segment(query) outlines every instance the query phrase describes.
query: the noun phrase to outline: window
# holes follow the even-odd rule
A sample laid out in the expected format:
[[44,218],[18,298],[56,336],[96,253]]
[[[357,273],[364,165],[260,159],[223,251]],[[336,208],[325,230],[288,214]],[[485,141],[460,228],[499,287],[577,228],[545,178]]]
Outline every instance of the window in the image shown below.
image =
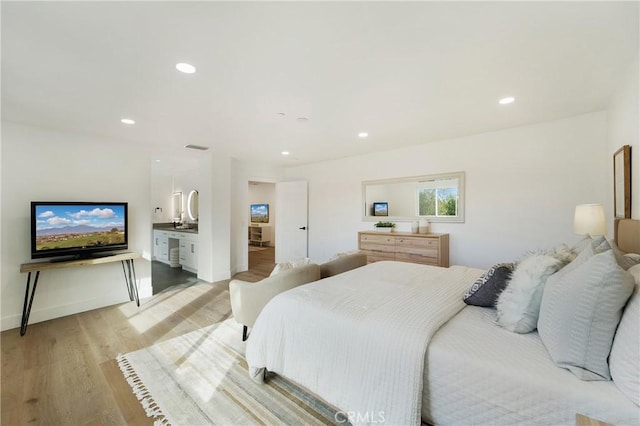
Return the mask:
[[459,200],[458,195],[459,179],[455,178],[453,179],[436,179],[427,181],[419,182],[417,186],[417,216],[422,217],[457,217]]

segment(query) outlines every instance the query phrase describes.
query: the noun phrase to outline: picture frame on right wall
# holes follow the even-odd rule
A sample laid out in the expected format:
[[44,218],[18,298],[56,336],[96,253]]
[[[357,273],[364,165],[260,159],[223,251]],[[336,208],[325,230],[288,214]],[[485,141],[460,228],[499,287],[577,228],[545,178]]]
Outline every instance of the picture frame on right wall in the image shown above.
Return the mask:
[[614,153],[613,158],[614,182],[614,218],[631,218],[631,149],[630,145],[625,145]]

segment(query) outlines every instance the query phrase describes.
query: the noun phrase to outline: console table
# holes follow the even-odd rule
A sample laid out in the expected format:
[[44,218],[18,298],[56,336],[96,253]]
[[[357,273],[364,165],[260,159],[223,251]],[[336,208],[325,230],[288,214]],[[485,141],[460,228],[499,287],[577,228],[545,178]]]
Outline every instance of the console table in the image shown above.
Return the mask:
[[[93,265],[120,261],[122,266],[130,300],[135,302],[140,307],[136,276],[135,272],[134,259],[140,258],[140,254],[136,253],[121,253],[107,256],[65,261],[51,261],[28,263],[20,264],[20,273],[28,273],[20,330],[20,335],[23,336],[26,332],[29,317],[37,285],[40,272],[45,270],[56,269]],[[30,293],[32,271],[35,272],[33,286]]]

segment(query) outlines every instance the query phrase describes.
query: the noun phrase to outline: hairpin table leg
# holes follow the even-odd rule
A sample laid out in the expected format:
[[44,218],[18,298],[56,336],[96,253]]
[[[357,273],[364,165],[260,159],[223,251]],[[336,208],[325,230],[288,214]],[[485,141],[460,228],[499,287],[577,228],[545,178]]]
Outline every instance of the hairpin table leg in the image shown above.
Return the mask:
[[[129,297],[131,301],[135,301],[138,307],[140,306],[139,299],[137,284],[137,279],[135,271],[135,267],[133,259],[128,259],[122,261],[123,270],[127,287],[129,293]],[[126,269],[124,268],[126,263]]]
[[35,293],[39,276],[40,271],[36,271],[33,286],[31,293],[29,292],[31,279],[31,272],[28,273],[22,316],[20,330],[20,335],[23,336],[26,332],[29,317]]

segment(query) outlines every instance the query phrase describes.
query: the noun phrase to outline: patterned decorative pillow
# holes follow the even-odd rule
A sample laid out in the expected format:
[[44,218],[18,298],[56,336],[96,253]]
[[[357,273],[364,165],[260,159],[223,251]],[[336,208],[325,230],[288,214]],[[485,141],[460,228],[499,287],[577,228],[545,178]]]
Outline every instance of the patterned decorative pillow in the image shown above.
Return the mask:
[[484,307],[494,307],[499,295],[506,287],[513,271],[514,267],[514,263],[501,263],[493,266],[476,280],[473,284],[467,291],[463,299],[466,304]]

